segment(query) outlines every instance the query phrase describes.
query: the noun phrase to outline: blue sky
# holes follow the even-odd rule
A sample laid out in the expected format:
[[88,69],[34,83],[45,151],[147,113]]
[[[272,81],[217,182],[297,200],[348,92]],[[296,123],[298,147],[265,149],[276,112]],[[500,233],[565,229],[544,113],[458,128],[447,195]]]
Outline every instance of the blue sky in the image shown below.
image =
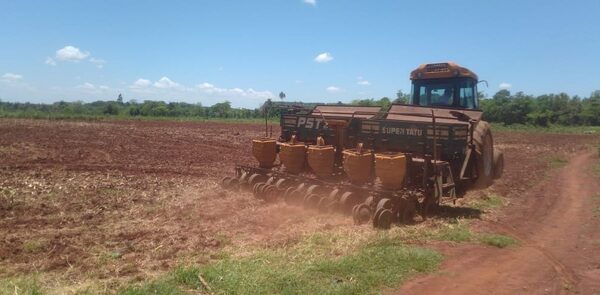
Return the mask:
[[565,92],[572,95],[588,96],[593,90],[600,89],[600,1],[483,1],[479,0],[399,1],[297,0],[227,1],[0,1],[0,99],[7,101],[51,102],[58,101],[113,99],[120,93],[128,100],[160,99],[168,101],[200,102],[209,105],[228,99],[236,106],[253,107],[284,90],[289,100],[333,102],[364,98],[394,97],[397,90],[410,91],[409,72],[421,63],[451,60],[470,68],[490,83],[488,88],[479,89],[491,95],[502,88],[534,94]]

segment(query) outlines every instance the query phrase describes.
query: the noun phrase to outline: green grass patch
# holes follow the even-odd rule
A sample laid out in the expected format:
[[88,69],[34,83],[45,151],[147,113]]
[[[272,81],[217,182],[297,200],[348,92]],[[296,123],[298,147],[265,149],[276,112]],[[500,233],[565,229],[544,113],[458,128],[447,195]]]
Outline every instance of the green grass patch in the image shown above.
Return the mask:
[[472,201],[468,203],[470,207],[484,211],[487,210],[500,208],[504,206],[504,200],[501,196],[491,193],[493,194],[488,194],[484,196],[483,197]]
[[44,294],[44,293],[36,276],[30,276],[26,277],[21,277],[0,279],[0,295],[9,295],[20,294],[33,295]]
[[516,245],[518,244],[517,240],[509,236],[499,234],[487,233],[481,233],[477,235],[477,238],[481,243],[493,246],[500,248],[504,248],[509,246]]
[[199,278],[200,274],[216,294],[375,294],[384,287],[395,287],[412,275],[436,270],[443,257],[435,251],[406,245],[401,242],[394,233],[384,232],[373,232],[365,235],[319,233],[307,237],[300,242],[292,246],[274,249],[258,249],[245,253],[238,253],[201,267],[179,267],[161,279],[121,290],[119,294],[179,294],[187,290],[204,290]]

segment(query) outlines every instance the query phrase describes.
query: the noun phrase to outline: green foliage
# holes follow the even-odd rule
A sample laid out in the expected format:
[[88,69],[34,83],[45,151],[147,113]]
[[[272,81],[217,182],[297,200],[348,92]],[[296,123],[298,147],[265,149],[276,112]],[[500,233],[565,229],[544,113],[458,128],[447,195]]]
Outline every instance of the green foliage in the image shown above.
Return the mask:
[[600,125],[600,91],[594,91],[589,98],[582,99],[577,96],[571,97],[565,93],[553,94],[546,94],[536,97],[519,92],[513,95],[507,90],[500,90],[490,99],[481,99],[481,106],[484,112],[485,119],[491,122],[501,122],[508,125],[515,124],[529,124],[537,126],[549,126],[554,124],[561,125],[592,125],[596,126]]
[[162,101],[146,101],[139,103],[134,100],[124,103],[123,104],[122,97],[116,101],[97,101],[89,103],[84,103],[80,101],[70,102],[61,101],[51,104],[13,103],[0,101],[0,117],[5,117],[51,119],[87,119],[108,118],[112,117],[119,118],[205,118],[244,119],[264,118],[264,114],[258,109],[253,110],[240,108],[232,108],[231,103],[227,101],[219,103],[209,107],[204,107],[200,104],[194,104],[173,102],[169,103]]

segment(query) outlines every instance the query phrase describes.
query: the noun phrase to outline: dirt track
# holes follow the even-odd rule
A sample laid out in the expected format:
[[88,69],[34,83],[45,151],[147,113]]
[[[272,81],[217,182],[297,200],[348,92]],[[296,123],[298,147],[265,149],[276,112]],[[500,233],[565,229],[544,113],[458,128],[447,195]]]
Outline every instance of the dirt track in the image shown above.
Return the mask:
[[528,198],[521,207],[516,207],[503,218],[495,222],[488,222],[487,227],[516,237],[522,246],[501,250],[474,246],[467,249],[461,249],[452,253],[446,262],[441,274],[432,275],[416,279],[404,285],[399,294],[517,294],[521,293],[534,294],[562,294],[577,291],[583,294],[595,294],[600,292],[600,237],[598,220],[593,218],[591,207],[592,196],[600,191],[599,180],[591,175],[592,154],[589,152],[573,157],[567,166],[547,180],[532,188],[531,192],[524,196]]
[[[217,180],[231,173],[234,163],[252,163],[249,139],[263,135],[262,126],[188,122],[85,122],[18,120],[0,120],[0,277],[31,273],[37,271],[56,274],[60,279],[72,281],[123,279],[146,279],[169,269],[181,262],[206,263],[227,244],[252,244],[271,247],[293,243],[303,234],[353,226],[350,219],[337,216],[325,216],[280,204],[267,206],[247,194],[235,194],[219,190]],[[502,195],[510,204],[499,212],[472,222],[478,231],[505,232],[522,239],[521,246],[505,249],[468,244],[439,246],[447,258],[439,274],[418,278],[405,285],[402,292],[430,294],[515,293],[560,293],[578,289],[583,294],[597,293],[600,274],[600,218],[592,216],[591,195],[600,191],[588,167],[595,161],[586,145],[598,141],[598,137],[570,135],[495,133],[495,142],[505,150],[506,169],[503,178],[487,191],[469,193],[467,200],[491,192]],[[567,159],[576,154],[565,168],[550,168],[553,158]]]

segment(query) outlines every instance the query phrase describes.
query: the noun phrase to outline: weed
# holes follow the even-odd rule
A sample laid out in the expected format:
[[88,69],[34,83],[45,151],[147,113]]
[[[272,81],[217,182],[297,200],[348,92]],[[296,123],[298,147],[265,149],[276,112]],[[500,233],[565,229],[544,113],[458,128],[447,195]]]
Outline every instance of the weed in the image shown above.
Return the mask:
[[555,156],[549,159],[549,164],[550,168],[560,168],[565,166],[568,162],[569,161],[559,156]]
[[469,203],[470,206],[476,209],[483,210],[495,209],[504,206],[504,201],[502,197],[496,194],[489,194],[479,199],[473,201]]
[[509,236],[499,234],[485,233],[481,233],[483,234],[478,234],[478,235],[477,239],[482,243],[500,248],[504,248],[508,246],[515,245],[518,243],[515,239]]
[[45,245],[43,242],[35,240],[31,240],[29,241],[25,241],[22,246],[23,250],[24,251],[30,253],[36,253],[41,251],[44,249]]

